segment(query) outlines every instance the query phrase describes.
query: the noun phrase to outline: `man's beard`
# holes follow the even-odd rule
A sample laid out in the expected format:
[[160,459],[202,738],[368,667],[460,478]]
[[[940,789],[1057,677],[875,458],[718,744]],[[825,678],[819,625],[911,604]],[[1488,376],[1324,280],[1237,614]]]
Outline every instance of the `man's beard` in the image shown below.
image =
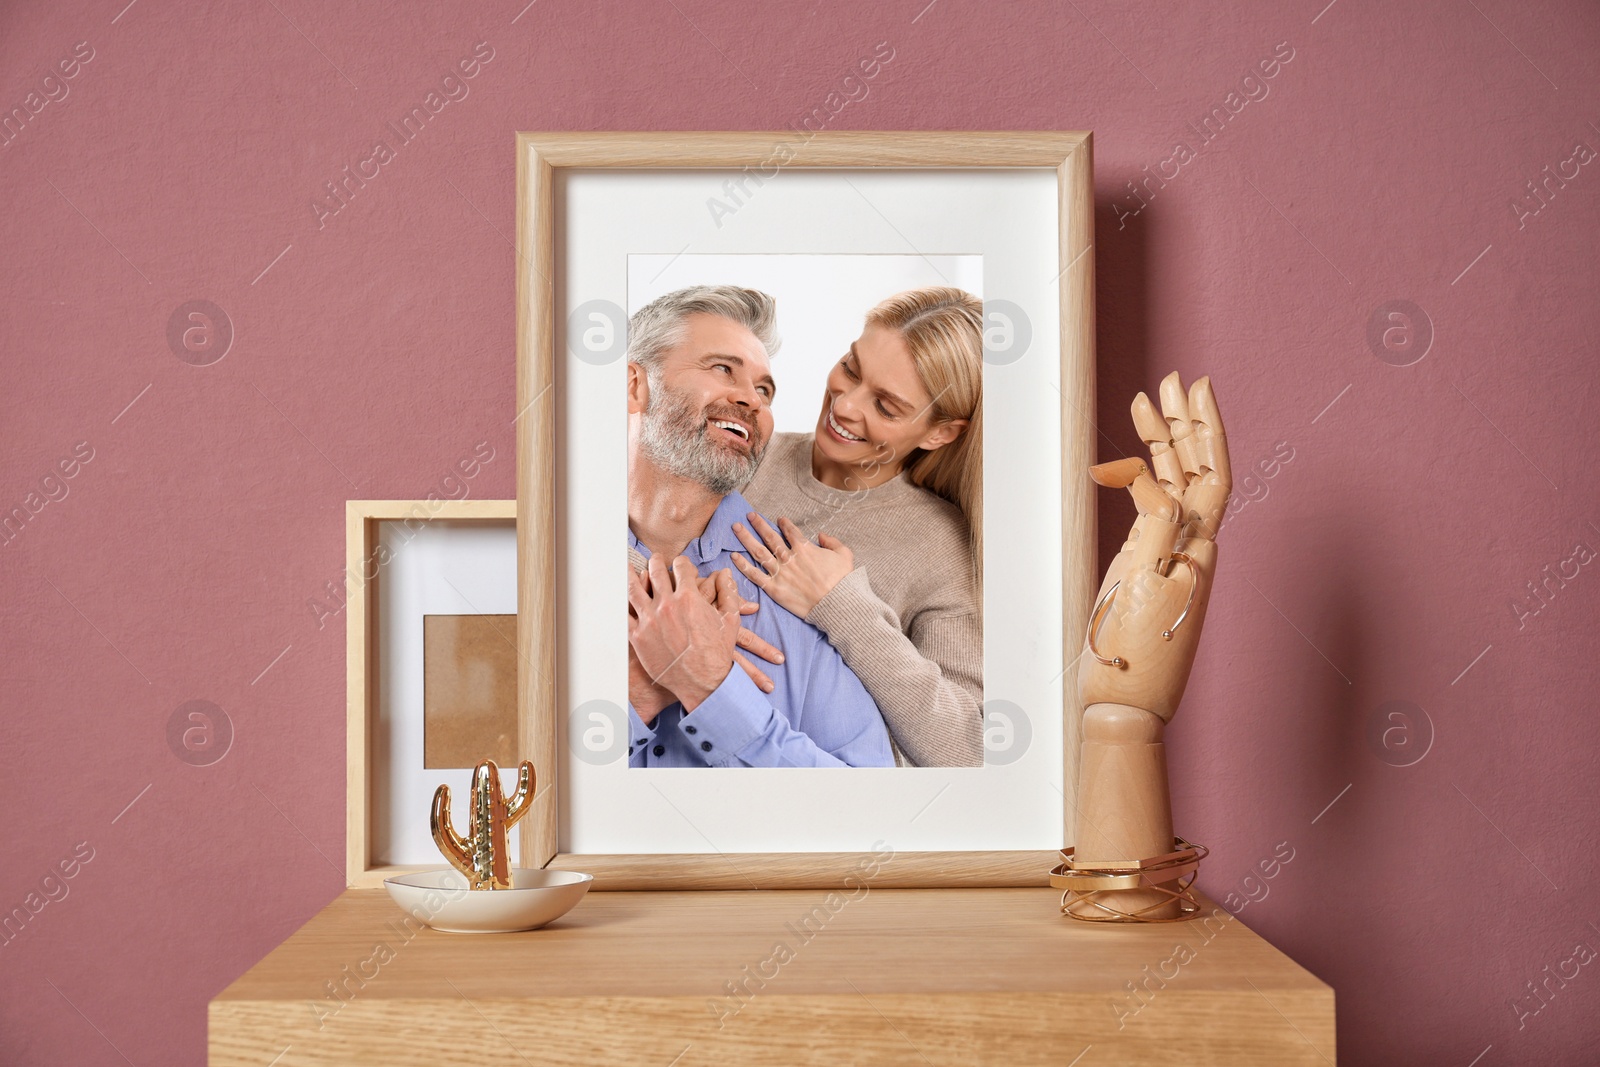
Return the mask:
[[[767,440],[759,439],[760,429],[747,417],[735,417],[733,412],[695,411],[681,394],[652,383],[649,405],[644,412],[639,441],[640,452],[664,472],[694,481],[719,496],[724,496],[744,486],[754,475],[768,444]],[[748,454],[742,454],[708,440],[709,419],[731,420],[747,426],[752,435]]]

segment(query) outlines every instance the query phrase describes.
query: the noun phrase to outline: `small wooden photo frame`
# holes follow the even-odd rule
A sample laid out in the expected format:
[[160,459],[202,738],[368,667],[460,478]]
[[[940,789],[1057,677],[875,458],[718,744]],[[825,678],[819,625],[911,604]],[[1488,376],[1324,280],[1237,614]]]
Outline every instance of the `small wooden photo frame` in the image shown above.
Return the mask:
[[346,507],[347,659],[347,884],[374,888],[396,873],[445,866],[429,835],[428,809],[436,786],[449,783],[456,798],[466,797],[473,766],[486,757],[512,770],[525,746],[517,705],[515,500],[351,501]]

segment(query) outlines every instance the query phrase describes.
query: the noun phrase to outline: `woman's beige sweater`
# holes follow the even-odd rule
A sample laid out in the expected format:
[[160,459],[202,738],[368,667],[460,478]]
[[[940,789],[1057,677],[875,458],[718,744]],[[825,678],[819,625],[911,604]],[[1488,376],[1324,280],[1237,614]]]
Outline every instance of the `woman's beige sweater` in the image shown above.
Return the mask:
[[819,602],[805,618],[824,633],[877,702],[895,742],[912,764],[920,766],[983,766],[983,648],[981,609],[969,544],[968,524],[957,506],[899,476],[870,490],[840,491],[821,483],[811,474],[812,435],[808,433],[776,434],[758,471],[743,493],[755,509],[771,521],[787,516],[813,541],[824,530],[851,548],[857,567]]

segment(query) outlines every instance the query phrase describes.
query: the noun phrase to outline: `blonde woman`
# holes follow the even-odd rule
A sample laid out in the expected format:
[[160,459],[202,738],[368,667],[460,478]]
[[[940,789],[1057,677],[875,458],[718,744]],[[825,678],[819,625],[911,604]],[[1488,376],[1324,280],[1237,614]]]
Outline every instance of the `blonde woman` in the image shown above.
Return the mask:
[[981,568],[982,550],[982,304],[960,289],[935,287],[900,293],[869,311],[862,334],[829,372],[815,433],[777,433],[744,495],[759,512],[777,517],[776,531],[754,511],[733,528],[751,557],[732,556],[741,572],[785,608],[821,629],[877,702],[903,762],[919,766],[979,766],[983,765]]

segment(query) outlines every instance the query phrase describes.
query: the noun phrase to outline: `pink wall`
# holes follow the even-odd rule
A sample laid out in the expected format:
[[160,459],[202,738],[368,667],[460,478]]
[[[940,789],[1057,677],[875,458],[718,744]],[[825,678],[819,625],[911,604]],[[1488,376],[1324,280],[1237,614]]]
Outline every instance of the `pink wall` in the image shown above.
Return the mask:
[[[483,440],[496,456],[470,484],[473,497],[513,496],[513,130],[779,128],[816,104],[880,40],[896,57],[836,128],[1089,128],[1096,132],[1102,454],[1135,450],[1125,404],[1171,369],[1215,377],[1239,472],[1292,450],[1229,523],[1206,644],[1171,744],[1179,831],[1213,847],[1203,884],[1220,898],[1286,841],[1295,858],[1253,889],[1242,918],[1337,989],[1345,1062],[1479,1064],[1591,1063],[1600,974],[1591,964],[1520,1019],[1513,1000],[1582,944],[1600,950],[1594,853],[1597,606],[1593,355],[1600,167],[1572,161],[1576,142],[1600,147],[1600,10],[1576,0],[1182,4],[821,3],[782,12],[714,0],[622,4],[504,1],[451,11],[306,3],[183,5],[68,0],[0,15],[0,107],[61,91],[2,150],[6,382],[0,507],[21,504],[81,441],[92,455],[0,552],[5,611],[3,910],[20,904],[62,860],[75,875],[0,953],[0,1062],[22,1064],[202,1063],[205,1002],[343,889],[343,616],[320,630],[308,604],[342,568],[344,499],[422,497]],[[312,199],[480,41],[494,52],[450,105],[337,215],[317,221]],[[221,763],[187,766],[168,748],[168,719],[190,699],[221,706],[237,735]],[[219,305],[236,333],[225,359],[200,368],[174,358],[167,323],[191,299]],[[1431,322],[1432,346],[1416,364],[1368,344],[1368,318],[1390,300],[1412,300]],[[1294,54],[1208,145],[1190,128],[1282,41]],[[1370,728],[1390,700],[1423,708],[1433,740],[1418,763],[1396,734]],[[1127,183],[1164,164],[1179,139],[1198,149],[1136,214]],[[1548,167],[1570,175],[1535,215],[1526,185]],[[1104,551],[1132,511],[1106,494]],[[80,41],[92,58],[44,85]]]

